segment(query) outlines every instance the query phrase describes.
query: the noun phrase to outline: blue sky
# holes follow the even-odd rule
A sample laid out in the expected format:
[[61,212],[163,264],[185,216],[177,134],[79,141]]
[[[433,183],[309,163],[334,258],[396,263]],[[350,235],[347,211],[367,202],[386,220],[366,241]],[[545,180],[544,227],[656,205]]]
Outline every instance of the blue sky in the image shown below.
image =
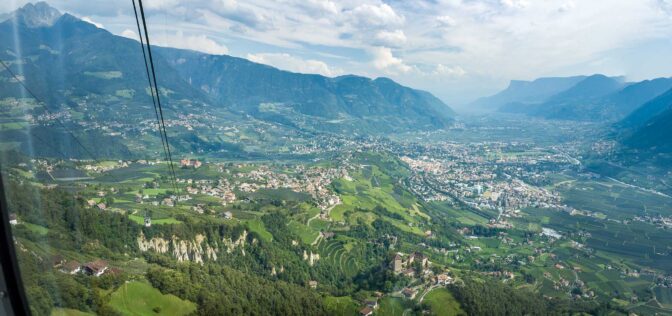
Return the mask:
[[[510,79],[530,80],[538,77],[601,73],[609,75],[623,75],[632,81],[672,75],[672,0],[393,0],[342,0],[240,0],[145,0],[153,44],[192,49],[217,54],[229,54],[291,71],[336,76],[344,74],[354,74],[372,77],[385,76],[412,87],[430,91],[452,106],[459,106],[477,97],[493,93],[506,87]],[[51,0],[50,4],[60,10],[80,17],[119,35],[136,38],[131,1],[114,1],[92,0],[87,1]],[[0,3],[0,12],[8,12],[26,3],[20,0],[10,0]]]

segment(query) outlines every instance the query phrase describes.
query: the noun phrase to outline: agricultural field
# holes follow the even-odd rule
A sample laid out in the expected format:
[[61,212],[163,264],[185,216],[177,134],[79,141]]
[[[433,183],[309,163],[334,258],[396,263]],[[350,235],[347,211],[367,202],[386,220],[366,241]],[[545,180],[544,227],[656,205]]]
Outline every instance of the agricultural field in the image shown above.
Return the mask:
[[[577,215],[573,216],[563,212],[537,210],[525,219],[530,222],[535,222],[541,226],[552,228],[566,235],[576,234],[580,232],[589,233],[589,237],[576,238],[576,240],[595,250],[595,255],[610,262],[619,262],[625,260],[637,265],[654,267],[669,271],[672,266],[672,259],[663,253],[668,252],[669,243],[667,243],[666,231],[645,223],[637,222],[624,223]],[[592,262],[598,262],[593,258]]]
[[563,195],[567,204],[575,207],[578,209],[602,213],[606,214],[609,218],[620,219],[629,219],[636,215],[659,214],[666,216],[672,215],[672,197],[666,196],[661,193],[656,193],[620,183],[614,180],[604,179],[605,180],[581,181],[568,182],[557,187],[557,188]]

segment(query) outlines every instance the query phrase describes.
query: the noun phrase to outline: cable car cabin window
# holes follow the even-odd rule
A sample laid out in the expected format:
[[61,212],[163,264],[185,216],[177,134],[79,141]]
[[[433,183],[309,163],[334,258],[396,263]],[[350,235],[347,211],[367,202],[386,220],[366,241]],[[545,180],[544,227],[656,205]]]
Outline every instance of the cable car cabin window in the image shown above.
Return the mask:
[[503,0],[406,1],[260,0],[125,0],[121,1],[9,0],[0,2],[0,301],[1,315],[668,315],[672,314],[672,97],[672,43],[672,5],[669,0],[549,1]]

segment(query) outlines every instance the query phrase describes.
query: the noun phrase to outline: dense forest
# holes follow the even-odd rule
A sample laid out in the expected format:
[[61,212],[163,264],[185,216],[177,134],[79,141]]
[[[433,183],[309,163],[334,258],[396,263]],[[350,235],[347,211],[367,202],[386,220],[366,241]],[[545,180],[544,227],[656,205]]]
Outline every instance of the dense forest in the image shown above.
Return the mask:
[[618,315],[618,310],[627,316],[628,312],[610,304],[600,304],[596,302],[572,301],[565,299],[548,299],[539,294],[523,289],[518,289],[495,280],[475,277],[465,277],[462,284],[450,286],[450,289],[461,305],[463,310],[469,315],[497,316],[514,315],[580,315],[584,314],[597,315]]
[[192,264],[177,266],[175,270],[155,267],[149,269],[147,276],[153,286],[165,293],[169,293],[198,303],[198,315],[322,315],[326,314],[320,295],[306,288],[280,281],[273,282],[259,277],[237,271],[231,268],[214,264],[207,264],[203,266]]

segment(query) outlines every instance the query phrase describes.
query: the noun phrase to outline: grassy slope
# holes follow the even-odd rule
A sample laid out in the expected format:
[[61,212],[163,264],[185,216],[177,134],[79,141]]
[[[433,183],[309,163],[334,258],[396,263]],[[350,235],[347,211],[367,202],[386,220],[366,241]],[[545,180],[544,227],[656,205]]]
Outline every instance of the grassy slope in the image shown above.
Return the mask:
[[358,315],[358,305],[350,296],[338,297],[329,296],[325,298],[324,302],[330,315],[338,316],[343,315],[343,316],[350,315]]
[[433,290],[426,295],[423,302],[429,304],[433,313],[438,316],[459,315],[467,315],[461,308],[459,304],[448,290],[444,288],[439,288]]
[[377,315],[401,316],[404,314],[404,310],[408,307],[406,302],[399,298],[389,297],[385,297],[380,300],[380,307],[376,314]]
[[[116,310],[124,315],[186,315],[195,311],[196,307],[194,303],[188,301],[182,300],[171,294],[165,295],[147,283],[134,281],[123,285],[116,291],[112,293],[109,305]],[[161,311],[157,313],[152,310],[156,307],[160,307]]]
[[[395,170],[386,170],[383,172],[378,166],[367,166],[352,174],[352,181],[341,179],[334,181],[333,185],[338,192],[342,199],[343,204],[335,207],[331,213],[331,217],[336,221],[345,220],[345,211],[353,211],[357,208],[366,209],[370,210],[379,205],[384,207],[389,211],[397,214],[404,218],[404,222],[419,223],[417,217],[428,217],[418,209],[412,196],[397,196],[394,192],[393,179],[388,175],[385,172],[392,172]],[[384,219],[404,231],[422,235],[423,231],[416,227],[411,227],[399,220],[386,217]],[[368,223],[372,222],[377,217],[370,213],[363,214],[355,212],[349,219],[350,224],[355,224],[359,218]]]

